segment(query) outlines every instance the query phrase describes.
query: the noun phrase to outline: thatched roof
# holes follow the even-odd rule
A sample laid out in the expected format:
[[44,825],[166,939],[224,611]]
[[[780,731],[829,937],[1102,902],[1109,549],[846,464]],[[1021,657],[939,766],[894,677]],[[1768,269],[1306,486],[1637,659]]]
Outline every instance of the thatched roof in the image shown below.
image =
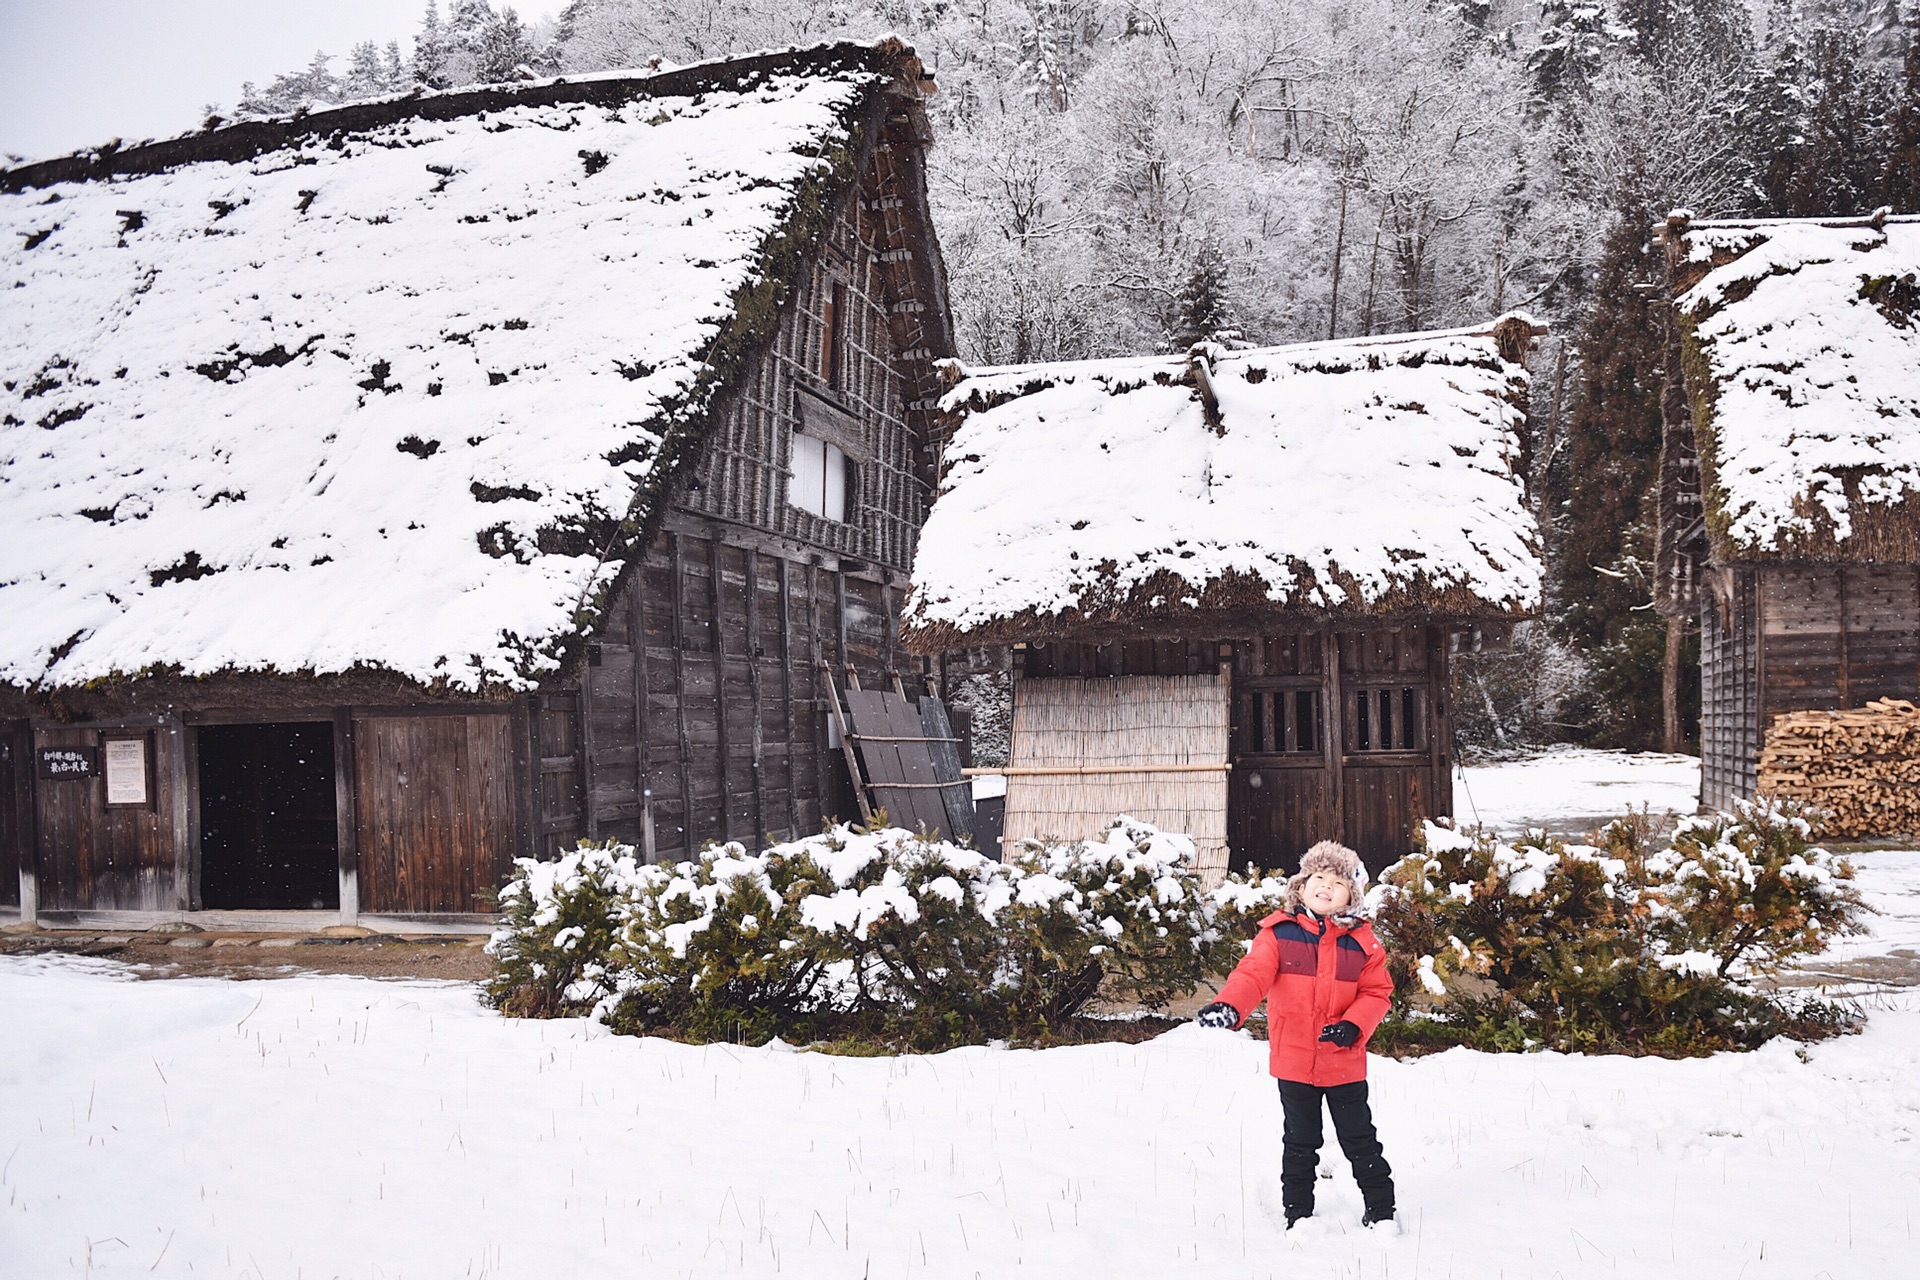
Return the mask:
[[1520,462],[1526,379],[1519,361],[1535,329],[1529,320],[1510,316],[1495,327],[1294,346],[977,370],[956,386],[943,405],[959,425],[947,449],[942,489],[921,536],[903,627],[908,645],[921,653],[1049,636],[1088,639],[1256,634],[1347,619],[1456,621],[1524,615],[1538,606],[1542,575]]
[[1701,472],[1702,494],[1711,553],[1717,562],[1772,560],[1920,562],[1920,216],[1888,216],[1883,212],[1869,219],[1694,223],[1677,214],[1667,230]]
[[391,672],[421,687],[477,692],[524,688],[555,669],[598,615],[623,560],[651,531],[676,480],[696,458],[731,383],[776,330],[780,306],[883,133],[916,147],[924,129],[912,52],[889,40],[878,46],[834,45],[642,75],[622,74],[384,100],[0,172],[0,557],[0,684],[44,691],[124,676]]

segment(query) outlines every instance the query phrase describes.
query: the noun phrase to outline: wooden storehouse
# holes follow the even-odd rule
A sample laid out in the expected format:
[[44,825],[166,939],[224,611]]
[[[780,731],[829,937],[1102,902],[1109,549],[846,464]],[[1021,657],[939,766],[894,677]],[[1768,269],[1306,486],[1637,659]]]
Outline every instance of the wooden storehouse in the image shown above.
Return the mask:
[[1758,762],[1772,719],[1785,712],[1862,707],[1880,697],[1920,697],[1920,217],[1882,213],[1863,219],[1707,223],[1676,214],[1663,230],[1673,298],[1662,480],[1657,605],[1669,616],[1698,609],[1701,634],[1703,808],[1755,795]]
[[844,756],[829,735],[829,692],[854,672],[871,687],[917,665],[895,642],[906,577],[934,481],[937,362],[952,354],[944,270],[926,212],[927,77],[906,47],[832,45],[678,69],[405,96],[30,165],[0,173],[0,659],[0,883],[28,921],[243,920],[260,911],[317,911],[375,927],[476,924],[515,856],[552,855],[583,837],[626,839],[665,859],[717,840],[783,838],[855,812]]
[[916,558],[904,632],[909,647],[927,655],[994,643],[1015,648],[1014,710],[1004,838],[1089,836],[1121,812],[1195,837],[1203,866],[1287,866],[1318,839],[1344,839],[1377,868],[1406,851],[1419,820],[1452,813],[1449,655],[1464,637],[1506,626],[1537,607],[1542,575],[1524,490],[1525,353],[1536,331],[1528,319],[1512,316],[1483,329],[1238,350],[971,371],[942,401],[954,424],[938,496]]

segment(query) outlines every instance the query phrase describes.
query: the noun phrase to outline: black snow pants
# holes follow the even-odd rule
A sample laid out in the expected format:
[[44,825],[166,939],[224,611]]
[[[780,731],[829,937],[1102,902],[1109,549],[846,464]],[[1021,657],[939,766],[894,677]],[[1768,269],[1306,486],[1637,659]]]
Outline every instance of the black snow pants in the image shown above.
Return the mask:
[[1368,1102],[1368,1084],[1363,1080],[1328,1088],[1281,1079],[1278,1084],[1283,1106],[1284,1119],[1281,1181],[1283,1206],[1289,1218],[1313,1213],[1316,1168],[1323,1139],[1321,1101],[1324,1097],[1340,1146],[1348,1159],[1370,1216],[1392,1216],[1396,1200],[1390,1169],[1374,1126]]

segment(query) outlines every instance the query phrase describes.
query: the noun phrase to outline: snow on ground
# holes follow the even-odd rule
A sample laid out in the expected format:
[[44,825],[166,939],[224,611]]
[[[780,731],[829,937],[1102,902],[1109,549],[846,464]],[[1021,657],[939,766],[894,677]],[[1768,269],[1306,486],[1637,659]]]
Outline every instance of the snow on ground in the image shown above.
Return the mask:
[[[1279,1108],[1257,1041],[1188,1027],[1146,1044],[869,1059],[614,1037],[582,1022],[509,1022],[479,1007],[467,986],[318,977],[263,982],[139,981],[109,962],[46,957],[0,960],[0,1020],[10,1031],[0,1076],[0,1274],[38,1277],[88,1273],[175,1276],[996,1276],[1097,1270],[1103,1277],[1598,1276],[1860,1277],[1905,1274],[1920,1193],[1920,996],[1883,993],[1862,1036],[1687,1062],[1452,1052],[1416,1061],[1374,1060],[1375,1111],[1400,1183],[1404,1233],[1388,1238],[1359,1229],[1359,1197],[1338,1157],[1313,1224],[1283,1234],[1277,1206]],[[1903,896],[1900,937],[1913,942],[1920,853],[1865,854],[1862,884],[1879,907]]]
[[1464,782],[1456,774],[1454,808],[1457,822],[1464,826],[1477,823],[1507,834],[1540,824],[1557,833],[1581,835],[1633,809],[1648,805],[1656,818],[1664,813],[1692,814],[1698,805],[1699,759],[1693,756],[1562,748],[1521,759],[1464,768]]
[[[511,1022],[480,1007],[469,985],[315,976],[274,981],[142,980],[112,962],[45,956],[0,960],[0,1276],[119,1275],[270,1277],[914,1276],[1344,1277],[1889,1277],[1909,1273],[1920,1183],[1920,987],[1846,982],[1871,1012],[1863,1035],[1687,1062],[1453,1051],[1416,1061],[1373,1060],[1374,1109],[1400,1184],[1403,1233],[1389,1237],[1359,1229],[1360,1198],[1334,1148],[1315,1221],[1286,1234],[1277,1209],[1279,1106],[1256,1040],[1188,1026],[1149,1043],[1032,1051],[980,1048],[922,1057],[849,1059],[808,1052],[616,1037],[581,1021]],[[1485,818],[1505,827],[1689,792],[1689,761],[1586,753],[1469,770]],[[1920,950],[1920,851],[1854,854],[1875,930],[1811,965]]]

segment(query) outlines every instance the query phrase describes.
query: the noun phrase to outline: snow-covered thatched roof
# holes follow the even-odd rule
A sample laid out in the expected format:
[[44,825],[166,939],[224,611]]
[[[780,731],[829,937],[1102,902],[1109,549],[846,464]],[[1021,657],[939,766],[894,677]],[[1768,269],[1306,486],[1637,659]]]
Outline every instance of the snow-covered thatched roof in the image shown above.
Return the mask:
[[1670,222],[1673,255],[1686,348],[1687,385],[1694,411],[1708,529],[1715,558],[1724,562],[1762,558],[1920,561],[1920,217],[1882,215],[1858,221]]
[[1092,639],[1200,634],[1238,635],[1341,618],[1461,620],[1528,613],[1538,605],[1542,572],[1519,466],[1526,382],[1519,360],[1534,330],[1522,317],[1489,328],[1213,353],[1208,358],[1157,356],[974,371],[950,392],[943,407],[962,420],[947,449],[943,487],[921,536],[904,623],[908,644],[921,652],[1050,636]]
[[0,684],[43,690],[138,674],[389,672],[426,687],[468,691],[524,687],[554,668],[603,604],[607,588],[715,418],[715,398],[775,328],[778,306],[888,113],[904,110],[889,87],[920,75],[910,52],[891,40],[878,46],[835,45],[643,75],[613,75],[380,101],[0,172]]

